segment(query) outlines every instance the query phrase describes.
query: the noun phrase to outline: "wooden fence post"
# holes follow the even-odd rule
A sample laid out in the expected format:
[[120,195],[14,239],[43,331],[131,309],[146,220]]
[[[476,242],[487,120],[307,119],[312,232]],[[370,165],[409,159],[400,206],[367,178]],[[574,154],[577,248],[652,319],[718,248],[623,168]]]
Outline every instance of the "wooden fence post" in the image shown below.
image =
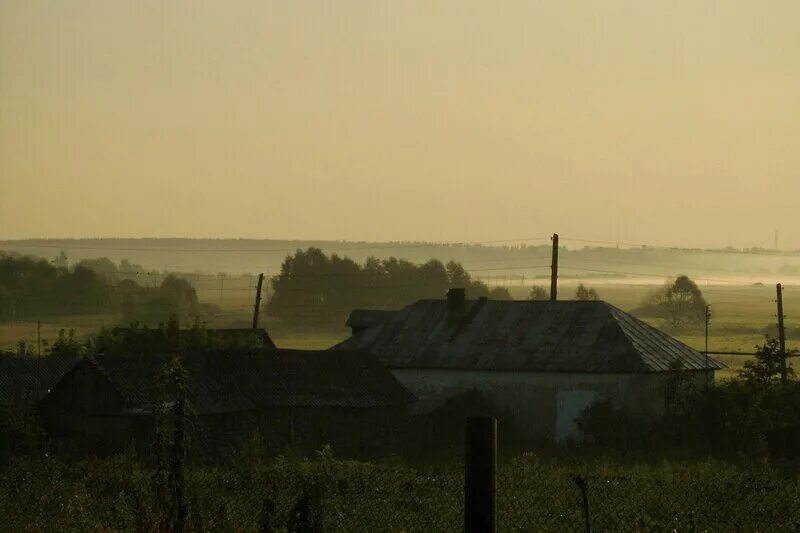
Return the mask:
[[573,482],[577,485],[581,492],[583,506],[584,528],[585,533],[591,533],[591,524],[588,489],[588,485],[585,479],[579,475],[573,477]]
[[466,424],[465,463],[465,496],[464,529],[465,533],[495,533],[496,523],[496,478],[497,456],[497,422],[495,418],[489,417],[468,417]]

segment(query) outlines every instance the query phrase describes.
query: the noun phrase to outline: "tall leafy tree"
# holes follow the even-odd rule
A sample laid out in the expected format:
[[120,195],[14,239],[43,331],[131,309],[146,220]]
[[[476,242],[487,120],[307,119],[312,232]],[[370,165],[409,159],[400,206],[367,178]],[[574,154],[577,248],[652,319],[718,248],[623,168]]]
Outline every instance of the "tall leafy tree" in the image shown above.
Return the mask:
[[664,318],[673,328],[681,328],[689,326],[702,324],[705,320],[706,302],[697,284],[685,275],[681,275],[671,282],[667,282],[663,287],[651,294],[637,311],[641,315]]

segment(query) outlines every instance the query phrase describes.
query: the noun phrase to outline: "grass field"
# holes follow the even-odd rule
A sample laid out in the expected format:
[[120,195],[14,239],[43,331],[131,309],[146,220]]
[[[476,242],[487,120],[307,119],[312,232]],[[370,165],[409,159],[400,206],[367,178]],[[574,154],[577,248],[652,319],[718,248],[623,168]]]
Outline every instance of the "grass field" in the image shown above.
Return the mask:
[[[102,314],[100,315],[77,315],[44,317],[41,322],[41,331],[42,349],[45,353],[47,346],[58,338],[59,330],[63,329],[67,332],[73,330],[76,338],[83,341],[95,334],[103,327],[112,327],[120,324],[113,314]],[[9,350],[16,350],[19,342],[25,342],[34,354],[37,349],[37,321],[18,321],[11,323],[0,323],[0,349]]]

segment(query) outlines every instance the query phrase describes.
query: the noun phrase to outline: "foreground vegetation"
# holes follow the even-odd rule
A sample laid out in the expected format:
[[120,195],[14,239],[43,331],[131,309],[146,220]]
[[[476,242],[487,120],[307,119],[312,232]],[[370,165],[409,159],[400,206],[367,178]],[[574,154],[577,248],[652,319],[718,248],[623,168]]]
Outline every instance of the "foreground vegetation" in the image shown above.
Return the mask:
[[[291,449],[274,458],[257,435],[212,461],[192,453],[191,408],[186,402],[186,378],[176,358],[159,378],[159,396],[173,398],[171,410],[157,412],[153,448],[143,457],[132,451],[115,457],[71,460],[42,453],[41,436],[31,413],[2,426],[17,429],[13,441],[30,445],[0,454],[0,520],[9,530],[18,531],[420,531],[452,531],[462,529],[464,473],[460,463],[464,416],[481,409],[479,397],[449,400],[441,412],[418,418],[404,441],[403,456],[370,461],[337,459],[327,446],[306,458]],[[747,365],[736,380],[708,391],[685,391],[683,403],[664,421],[650,422],[631,420],[601,404],[586,412],[580,423],[592,443],[563,448],[526,446],[542,453],[508,452],[514,429],[500,417],[502,453],[497,478],[498,531],[579,531],[587,519],[595,531],[793,531],[800,527],[800,472],[793,462],[767,462],[770,450],[761,446],[773,427],[797,421],[799,382],[781,383],[778,353],[774,338],[762,344],[755,362]],[[658,459],[681,454],[695,459],[671,461]],[[727,459],[699,459],[703,453]],[[165,329],[164,343],[172,338]]]
[[[33,417],[20,412],[14,420],[0,421],[0,436],[30,444],[21,450],[0,446],[0,522],[10,531],[283,531],[448,531],[462,528],[463,504],[463,473],[459,465],[463,437],[456,434],[467,411],[474,411],[473,403],[420,419],[401,439],[405,445],[403,457],[370,462],[335,459],[330,449],[323,449],[310,460],[288,455],[270,459],[255,438],[214,463],[204,463],[191,452],[191,434],[176,439],[178,415],[160,433],[167,440],[154,447],[153,457],[136,457],[131,453],[113,458],[55,459],[40,450],[41,434]],[[776,342],[769,338],[759,349],[759,356],[744,364],[735,379],[708,391],[681,391],[681,368],[674,369],[679,403],[666,420],[649,425],[626,418],[604,404],[585,414],[582,429],[594,439],[591,445],[566,450],[531,446],[539,456],[517,450],[502,459],[498,476],[498,530],[580,531],[586,518],[580,485],[588,487],[590,525],[597,531],[793,531],[800,527],[800,513],[795,504],[800,488],[796,464],[768,464],[770,431],[783,425],[800,423],[800,385],[794,380],[782,386]],[[86,343],[62,334],[51,350],[112,350],[121,340],[106,330]],[[150,341],[170,345],[177,323],[153,330]],[[183,343],[210,344],[197,322],[188,334],[177,337]],[[501,419],[501,444],[507,443],[513,431]],[[436,448],[443,452],[423,462],[419,459]],[[683,460],[663,463],[660,458],[680,456]],[[297,337],[301,346],[313,337]]]
[[[596,531],[789,531],[800,525],[796,502],[800,494],[800,480],[768,468],[744,468],[718,463],[667,463],[654,466],[627,466],[608,462],[578,463],[541,461],[532,456],[521,456],[500,464],[498,479],[498,531],[582,531],[584,516],[580,490],[573,479],[578,475],[588,486],[591,525]],[[395,464],[379,464],[337,460],[324,451],[314,461],[280,458],[270,461],[240,455],[224,465],[185,468],[186,531],[457,531],[463,527],[463,473],[457,465],[421,469]],[[0,521],[8,531],[159,531],[169,528],[170,502],[159,499],[156,470],[131,456],[66,463],[47,458],[15,459],[0,470]]]

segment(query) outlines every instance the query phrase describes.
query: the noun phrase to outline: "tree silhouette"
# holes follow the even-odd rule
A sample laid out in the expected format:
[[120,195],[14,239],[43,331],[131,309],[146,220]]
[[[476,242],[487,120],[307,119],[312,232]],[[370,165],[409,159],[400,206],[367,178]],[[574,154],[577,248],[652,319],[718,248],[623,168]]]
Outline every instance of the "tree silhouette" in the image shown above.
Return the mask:
[[540,286],[534,285],[529,292],[528,299],[531,300],[541,301],[549,299],[549,294],[544,288]]
[[680,275],[672,282],[668,282],[658,290],[651,294],[637,311],[639,315],[657,317],[666,320],[673,328],[681,328],[693,325],[698,325],[704,323],[707,304],[698,286],[686,275]]
[[576,289],[575,300],[586,301],[597,301],[599,298],[597,291],[593,288],[587,287],[581,282]]

